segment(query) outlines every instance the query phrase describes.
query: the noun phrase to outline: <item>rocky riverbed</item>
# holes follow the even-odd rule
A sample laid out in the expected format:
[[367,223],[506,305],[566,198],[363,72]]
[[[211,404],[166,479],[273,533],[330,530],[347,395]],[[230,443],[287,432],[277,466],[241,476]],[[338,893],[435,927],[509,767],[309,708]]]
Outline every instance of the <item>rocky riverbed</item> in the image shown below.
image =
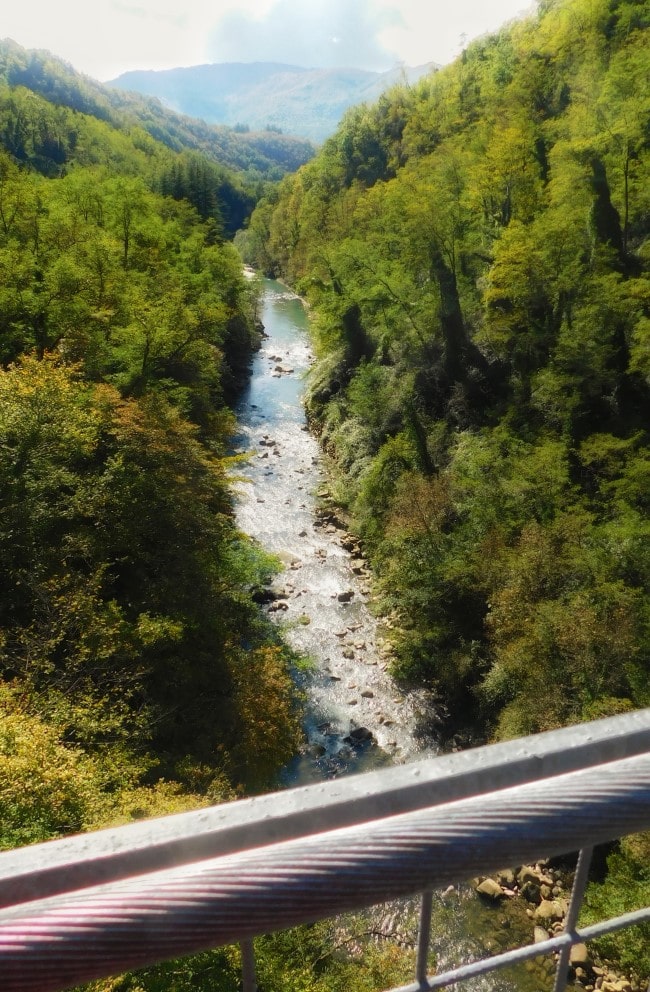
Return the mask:
[[[481,899],[488,903],[506,910],[500,921],[501,926],[495,930],[495,941],[509,946],[511,923],[508,904],[517,906],[515,913],[521,919],[522,908],[529,922],[528,935],[523,938],[528,942],[540,943],[563,932],[569,903],[572,873],[566,865],[546,861],[502,871],[493,876],[481,876],[473,880],[473,887]],[[587,944],[576,944],[570,949],[570,983],[589,992],[643,992],[647,988],[638,975],[624,975],[609,962],[602,959]],[[541,988],[546,987],[556,968],[557,954],[538,957],[528,962],[524,967],[529,975],[539,982]]]
[[425,692],[406,693],[389,675],[388,646],[380,625],[369,607],[369,575],[355,540],[349,535],[330,504],[318,444],[307,428],[302,401],[305,375],[312,361],[306,319],[300,300],[277,283],[267,282],[262,318],[267,336],[254,362],[250,384],[237,412],[240,425],[236,448],[249,456],[242,472],[236,516],[242,529],[279,557],[284,567],[261,597],[266,608],[280,626],[287,641],[306,662],[296,678],[305,700],[305,748],[286,771],[285,783],[296,784],[346,772],[408,761],[437,752],[430,731],[436,715]]

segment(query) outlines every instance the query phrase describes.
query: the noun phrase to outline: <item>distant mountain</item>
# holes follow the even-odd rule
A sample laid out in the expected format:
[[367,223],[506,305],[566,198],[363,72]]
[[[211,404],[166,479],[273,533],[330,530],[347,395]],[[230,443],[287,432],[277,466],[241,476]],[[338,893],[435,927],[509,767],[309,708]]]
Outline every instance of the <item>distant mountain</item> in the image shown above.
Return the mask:
[[171,110],[212,123],[257,130],[269,128],[320,142],[333,133],[345,111],[352,105],[375,101],[381,93],[403,79],[411,84],[437,68],[433,63],[413,68],[397,68],[383,73],[354,69],[314,69],[276,63],[219,63],[157,71],[138,70],[125,73],[105,85],[157,97]]

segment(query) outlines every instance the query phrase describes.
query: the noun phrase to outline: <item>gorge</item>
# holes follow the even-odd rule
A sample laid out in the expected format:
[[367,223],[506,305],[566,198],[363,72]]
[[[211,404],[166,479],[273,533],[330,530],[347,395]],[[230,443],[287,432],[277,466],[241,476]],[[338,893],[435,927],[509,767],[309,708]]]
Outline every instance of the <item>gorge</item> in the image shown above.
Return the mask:
[[307,429],[302,398],[311,358],[306,313],[299,298],[280,283],[264,279],[261,317],[266,336],[253,362],[250,382],[238,407],[237,449],[249,455],[238,486],[237,517],[240,527],[278,557],[284,566],[270,587],[268,608],[296,653],[307,662],[297,677],[305,698],[307,750],[285,770],[284,779],[292,784],[353,769],[358,770],[391,761],[404,761],[433,752],[433,742],[426,739],[426,725],[432,715],[424,692],[403,692],[387,672],[386,645],[378,622],[369,609],[367,571],[360,559],[353,557],[354,544],[332,512],[327,513],[327,484],[317,442]]

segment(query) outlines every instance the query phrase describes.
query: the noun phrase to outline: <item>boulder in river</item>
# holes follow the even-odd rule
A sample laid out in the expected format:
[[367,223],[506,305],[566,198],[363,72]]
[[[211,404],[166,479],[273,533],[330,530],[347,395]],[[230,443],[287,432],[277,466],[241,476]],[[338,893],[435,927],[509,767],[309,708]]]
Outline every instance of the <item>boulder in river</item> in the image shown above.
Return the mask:
[[486,878],[476,886],[477,893],[486,898],[493,901],[499,900],[505,896],[502,888],[493,878]]
[[346,591],[339,593],[337,597],[338,601],[342,603],[347,603],[351,601],[354,595],[354,590],[346,590]]
[[543,900],[536,909],[534,913],[534,919],[545,923],[562,920],[566,911],[566,907],[563,901],[557,900]]
[[591,968],[593,963],[588,947],[583,943],[573,944],[570,950],[570,962],[571,966],[576,967]]
[[361,726],[351,730],[349,736],[343,739],[346,743],[350,742],[355,743],[362,743],[375,740],[373,733],[367,727]]
[[272,589],[267,587],[254,590],[251,597],[253,601],[259,604],[267,604],[273,602],[279,598],[279,593]]

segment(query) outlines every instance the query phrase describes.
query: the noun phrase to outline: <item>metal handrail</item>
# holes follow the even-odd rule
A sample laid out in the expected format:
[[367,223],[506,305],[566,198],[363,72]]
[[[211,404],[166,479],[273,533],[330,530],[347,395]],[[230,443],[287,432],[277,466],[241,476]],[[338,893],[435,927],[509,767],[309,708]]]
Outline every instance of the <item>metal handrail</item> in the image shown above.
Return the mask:
[[[0,985],[5,992],[55,992],[85,981],[238,940],[249,943],[257,935],[430,890],[461,878],[584,848],[650,827],[650,709],[625,716],[318,785],[9,852],[0,857]],[[565,969],[569,945],[586,936],[575,931],[580,893],[568,911],[568,932],[523,952],[533,957],[552,949],[561,951],[560,966]],[[442,976],[427,978],[421,953],[414,990],[451,983]],[[423,927],[420,949],[428,947],[428,934]]]

